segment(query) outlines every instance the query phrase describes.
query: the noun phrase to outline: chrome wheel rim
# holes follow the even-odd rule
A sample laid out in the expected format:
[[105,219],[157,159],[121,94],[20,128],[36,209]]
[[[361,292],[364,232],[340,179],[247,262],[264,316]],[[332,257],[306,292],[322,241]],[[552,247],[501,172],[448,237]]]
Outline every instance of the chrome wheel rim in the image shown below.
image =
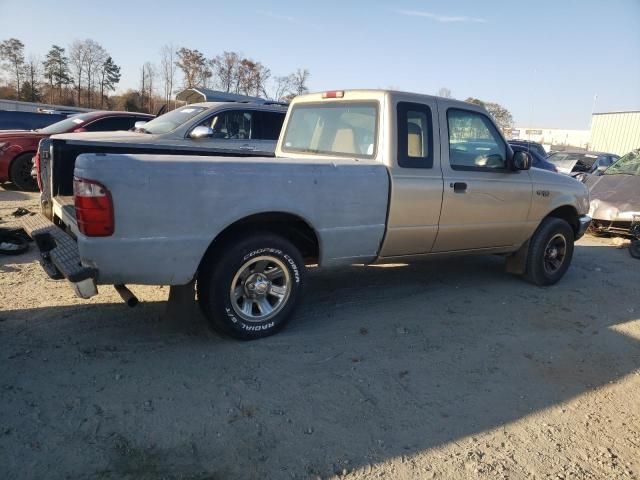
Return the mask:
[[275,316],[284,308],[291,293],[292,285],[289,271],[283,262],[274,256],[258,256],[248,261],[241,266],[232,280],[230,290],[230,300],[235,313],[244,320],[250,322],[263,322]]
[[550,239],[545,248],[544,261],[544,269],[549,274],[555,274],[562,266],[565,260],[567,252],[567,241],[563,234],[556,234]]

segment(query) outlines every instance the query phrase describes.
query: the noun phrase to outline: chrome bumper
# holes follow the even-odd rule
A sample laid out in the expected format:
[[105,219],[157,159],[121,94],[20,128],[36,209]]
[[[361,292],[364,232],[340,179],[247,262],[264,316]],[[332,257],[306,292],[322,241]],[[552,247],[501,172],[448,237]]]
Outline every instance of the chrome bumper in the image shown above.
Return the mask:
[[589,215],[583,215],[579,217],[579,225],[578,230],[576,236],[576,240],[582,237],[586,232],[588,228],[591,223],[592,219]]

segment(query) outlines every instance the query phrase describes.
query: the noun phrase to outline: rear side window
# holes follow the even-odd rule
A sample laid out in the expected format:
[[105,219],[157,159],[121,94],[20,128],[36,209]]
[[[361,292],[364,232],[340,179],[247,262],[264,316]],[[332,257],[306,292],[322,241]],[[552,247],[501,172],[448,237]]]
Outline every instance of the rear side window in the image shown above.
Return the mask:
[[256,134],[255,138],[263,140],[278,140],[280,133],[285,117],[285,113],[271,112],[261,111],[263,112],[254,112]]
[[486,115],[478,112],[460,109],[449,109],[447,113],[449,140],[449,157],[451,168],[455,170],[479,170],[483,171],[502,170],[506,168],[506,146],[496,128]]
[[128,130],[134,126],[136,120],[135,117],[110,117],[97,120],[84,126],[86,130],[91,132]]
[[431,110],[428,106],[421,104],[405,102],[399,102],[397,106],[398,136],[398,148],[397,157],[399,166],[405,168],[432,168],[433,164],[433,151],[432,118]]

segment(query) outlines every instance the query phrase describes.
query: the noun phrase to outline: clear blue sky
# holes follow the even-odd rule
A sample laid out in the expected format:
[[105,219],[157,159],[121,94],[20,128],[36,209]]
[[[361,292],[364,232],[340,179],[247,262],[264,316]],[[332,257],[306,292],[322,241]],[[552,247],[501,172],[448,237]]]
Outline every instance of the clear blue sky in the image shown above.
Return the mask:
[[640,0],[550,0],[528,1],[459,0],[335,1],[217,1],[203,2],[148,0],[74,1],[0,0],[0,39],[16,37],[26,43],[26,52],[43,56],[53,43],[66,46],[76,39],[92,38],[104,46],[123,70],[122,88],[137,86],[140,67],[144,61],[159,62],[159,47],[167,43],[198,49],[211,57],[225,50],[235,50],[264,63],[277,75],[287,74],[302,66],[311,71],[310,87],[312,91],[342,88],[393,88],[433,94],[441,87],[448,87],[456,98],[474,97],[503,104],[513,113],[517,125],[572,128],[588,128],[594,95],[598,94],[595,111],[640,109]]

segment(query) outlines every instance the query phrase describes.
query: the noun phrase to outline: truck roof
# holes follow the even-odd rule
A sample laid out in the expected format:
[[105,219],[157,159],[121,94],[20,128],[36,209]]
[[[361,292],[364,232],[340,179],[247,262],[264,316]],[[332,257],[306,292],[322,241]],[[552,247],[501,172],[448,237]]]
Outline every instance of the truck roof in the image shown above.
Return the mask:
[[476,107],[481,107],[480,105],[472,104],[464,101],[443,97],[412,92],[401,91],[388,89],[347,89],[345,90],[334,90],[322,92],[318,92],[296,96],[291,103],[293,104],[301,102],[318,101],[326,101],[332,99],[324,97],[325,94],[331,92],[342,92],[342,97],[335,98],[337,100],[352,99],[357,100],[372,99],[381,100],[385,98],[401,97],[405,100],[413,98],[417,101],[421,99],[437,99],[441,102],[446,102],[451,105],[457,105],[464,108],[469,108],[470,104]]

